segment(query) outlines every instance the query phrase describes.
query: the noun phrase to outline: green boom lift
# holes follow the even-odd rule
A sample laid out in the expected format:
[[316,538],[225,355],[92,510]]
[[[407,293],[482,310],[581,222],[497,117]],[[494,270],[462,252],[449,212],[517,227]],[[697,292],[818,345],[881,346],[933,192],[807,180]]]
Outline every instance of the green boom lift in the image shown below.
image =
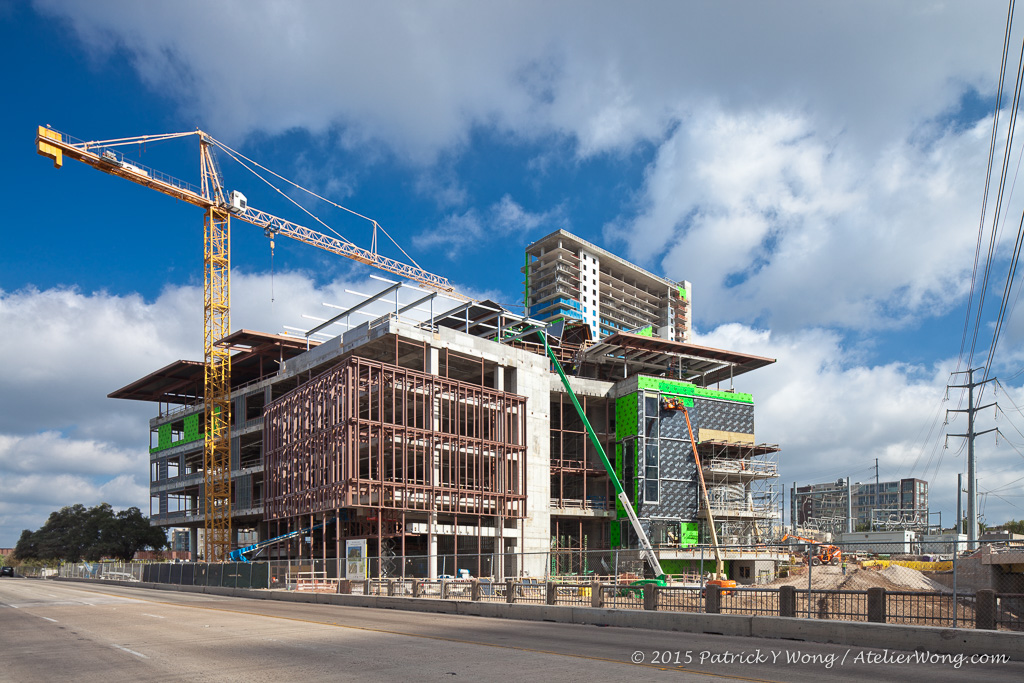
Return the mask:
[[547,354],[558,373],[563,384],[576,410],[584,425],[592,443],[598,453],[615,489],[618,499],[627,513],[630,522],[639,540],[642,553],[653,571],[656,578],[651,582],[661,586],[667,585],[667,579],[648,537],[641,526],[631,502],[628,498],[607,456],[605,451],[585,414],[559,362],[547,341],[547,329],[536,330],[542,341]]

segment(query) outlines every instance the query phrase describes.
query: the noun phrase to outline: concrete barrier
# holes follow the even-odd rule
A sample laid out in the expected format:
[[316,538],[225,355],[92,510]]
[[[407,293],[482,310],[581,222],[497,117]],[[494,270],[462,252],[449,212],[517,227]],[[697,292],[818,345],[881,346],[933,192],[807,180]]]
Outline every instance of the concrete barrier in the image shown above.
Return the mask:
[[747,615],[726,615],[663,611],[608,609],[599,609],[583,607],[572,607],[573,617],[572,623],[583,624],[617,626],[621,627],[738,636],[751,636],[751,617]]
[[[928,651],[941,654],[1004,654],[1014,661],[1024,661],[1024,633],[801,618],[640,610],[491,602],[451,601],[423,598],[290,592],[254,589],[225,589],[218,587],[188,586],[107,580],[103,585],[180,591],[241,598],[262,599],[354,607],[391,609],[483,617],[712,634],[852,645],[861,647],[907,651]],[[50,580],[88,583],[98,583],[94,580],[56,577]]]
[[1024,633],[987,631],[876,623],[759,616],[752,616],[752,635],[756,637],[851,645],[862,647],[910,651],[926,651],[944,654],[1004,654],[1015,660],[1024,660]]

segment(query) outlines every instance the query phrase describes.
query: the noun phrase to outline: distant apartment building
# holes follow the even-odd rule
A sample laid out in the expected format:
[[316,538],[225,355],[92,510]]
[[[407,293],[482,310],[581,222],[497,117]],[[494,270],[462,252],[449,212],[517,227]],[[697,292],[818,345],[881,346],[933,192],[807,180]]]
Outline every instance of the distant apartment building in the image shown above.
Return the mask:
[[563,230],[558,230],[529,245],[526,250],[525,279],[526,316],[551,322],[558,319],[581,320],[589,325],[593,338],[598,339],[620,332],[639,331],[650,327],[650,334],[671,341],[689,342],[691,329],[690,310],[692,287],[688,281],[675,282],[655,275],[607,251]]
[[[919,479],[908,478],[895,481],[864,483],[852,483],[849,488],[854,529],[888,530],[899,529],[928,529],[929,519],[928,482]],[[841,532],[846,530],[848,490],[846,480],[800,486],[793,492],[793,516],[798,526],[826,531]]]

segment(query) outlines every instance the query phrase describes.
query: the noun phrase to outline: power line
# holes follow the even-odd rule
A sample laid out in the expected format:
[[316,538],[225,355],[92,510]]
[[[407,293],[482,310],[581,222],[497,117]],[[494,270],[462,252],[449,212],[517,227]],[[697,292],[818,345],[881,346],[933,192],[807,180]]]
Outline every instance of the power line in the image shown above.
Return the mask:
[[[989,151],[980,217],[968,305],[965,318],[960,350],[958,355],[957,372],[963,367],[965,346],[973,308],[975,291],[978,281],[978,270],[981,246],[983,240],[985,220],[998,131],[998,127],[1012,25],[1015,0],[1010,0],[1008,10],[994,112]],[[978,309],[972,336],[970,356],[967,360],[968,367],[972,364],[983,305],[984,289],[978,300]],[[989,259],[986,260],[986,272],[983,282],[987,282],[992,246],[990,241]],[[962,404],[963,393],[961,393],[960,404]]]

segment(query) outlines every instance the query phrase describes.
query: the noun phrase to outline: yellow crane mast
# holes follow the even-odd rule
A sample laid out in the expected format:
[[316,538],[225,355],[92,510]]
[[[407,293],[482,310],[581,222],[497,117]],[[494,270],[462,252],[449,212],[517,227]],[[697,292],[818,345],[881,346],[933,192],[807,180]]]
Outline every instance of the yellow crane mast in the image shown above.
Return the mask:
[[[204,506],[205,556],[208,561],[227,561],[231,549],[230,374],[230,350],[220,342],[230,333],[230,220],[232,216],[262,228],[269,237],[279,234],[378,268],[417,282],[431,289],[462,299],[447,279],[414,266],[377,254],[376,249],[366,250],[343,238],[332,237],[248,206],[245,196],[233,191],[226,198],[222,178],[210,146],[219,143],[202,131],[142,136],[101,141],[81,142],[48,127],[39,126],[36,141],[38,153],[52,159],[56,168],[62,167],[64,156],[84,163],[106,173],[120,177],[204,209],[204,409],[206,424],[204,444]],[[201,187],[197,188],[165,174],[127,162],[113,151],[112,147],[156,142],[197,135],[200,142]]]

